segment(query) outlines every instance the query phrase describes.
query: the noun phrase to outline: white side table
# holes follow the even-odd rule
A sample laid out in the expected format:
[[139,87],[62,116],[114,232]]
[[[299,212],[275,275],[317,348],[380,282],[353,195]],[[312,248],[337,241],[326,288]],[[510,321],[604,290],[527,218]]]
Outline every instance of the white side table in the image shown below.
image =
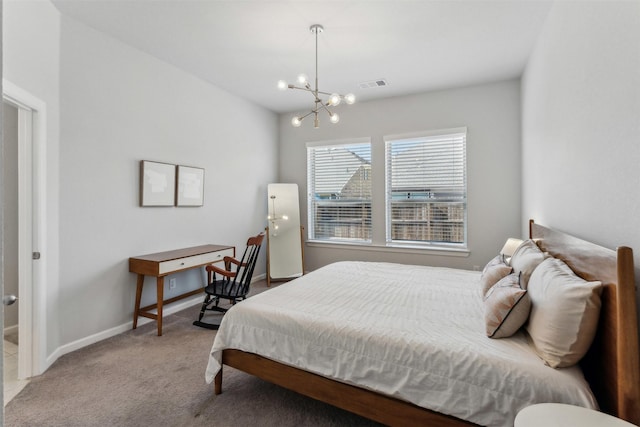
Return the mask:
[[620,419],[601,412],[581,407],[566,404],[552,403],[543,403],[530,406],[520,411],[515,418],[514,427],[569,427],[573,426],[588,427],[634,427],[635,425]]

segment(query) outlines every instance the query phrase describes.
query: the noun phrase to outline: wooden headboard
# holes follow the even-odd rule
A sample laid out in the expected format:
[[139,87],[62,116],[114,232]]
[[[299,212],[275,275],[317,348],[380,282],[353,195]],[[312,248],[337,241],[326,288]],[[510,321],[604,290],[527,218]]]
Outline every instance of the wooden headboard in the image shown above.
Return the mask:
[[603,283],[602,304],[598,331],[589,352],[581,362],[584,373],[599,403],[601,410],[635,424],[640,424],[640,366],[633,254],[629,247],[620,247],[614,251],[551,229],[539,225],[530,220],[530,238],[536,239],[539,247],[553,256],[562,260],[579,276],[589,281],[598,280]]

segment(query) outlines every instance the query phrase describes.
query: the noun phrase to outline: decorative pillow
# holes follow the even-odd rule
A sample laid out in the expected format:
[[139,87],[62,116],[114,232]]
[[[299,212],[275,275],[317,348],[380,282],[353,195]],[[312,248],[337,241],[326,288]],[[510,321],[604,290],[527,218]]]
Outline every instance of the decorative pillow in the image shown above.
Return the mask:
[[529,239],[524,241],[516,250],[513,254],[510,260],[510,266],[513,267],[513,271],[517,273],[522,272],[522,283],[523,289],[527,289],[530,276],[534,270],[548,255],[542,252],[533,240]]
[[492,286],[493,286],[501,279],[512,273],[513,269],[502,261],[501,255],[498,255],[487,264],[483,270],[480,280],[481,295],[484,297]]
[[585,355],[591,344],[596,333],[601,303],[600,297],[602,288],[600,282],[588,282],[578,276],[561,260],[554,258],[547,258],[535,270],[531,276],[528,290],[533,305],[526,329],[530,336],[537,352],[546,364],[554,368],[560,368],[574,365]]
[[486,271],[491,267],[497,265],[505,264],[504,260],[502,255],[497,255],[488,262],[485,266],[481,274],[485,274]]
[[520,285],[520,273],[513,273],[498,281],[488,292],[484,299],[486,332],[487,336],[491,338],[502,338],[511,336],[518,331],[527,320],[531,307],[531,302],[527,290],[522,289]]

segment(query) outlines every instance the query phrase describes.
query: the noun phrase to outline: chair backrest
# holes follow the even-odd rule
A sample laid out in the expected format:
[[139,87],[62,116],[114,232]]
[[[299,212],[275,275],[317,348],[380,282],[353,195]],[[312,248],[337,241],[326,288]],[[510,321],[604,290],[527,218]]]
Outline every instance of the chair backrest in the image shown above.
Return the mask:
[[248,239],[245,250],[236,271],[236,275],[233,279],[230,290],[231,296],[244,296],[248,293],[252,277],[264,237],[264,233],[261,233]]

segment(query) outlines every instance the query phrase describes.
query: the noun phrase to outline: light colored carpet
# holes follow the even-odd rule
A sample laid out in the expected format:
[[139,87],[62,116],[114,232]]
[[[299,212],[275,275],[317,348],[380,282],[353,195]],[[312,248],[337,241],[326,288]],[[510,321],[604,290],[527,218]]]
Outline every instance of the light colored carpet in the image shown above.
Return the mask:
[[[199,307],[193,307],[164,318],[162,338],[157,336],[154,322],[63,356],[42,375],[34,378],[5,408],[5,426],[14,426],[175,426],[373,426],[377,424],[347,412],[289,391],[225,366],[223,393],[215,397],[212,386],[205,383],[204,372],[215,331],[199,328],[191,324],[197,317]],[[258,292],[265,289],[264,282],[258,282],[253,288]]]

